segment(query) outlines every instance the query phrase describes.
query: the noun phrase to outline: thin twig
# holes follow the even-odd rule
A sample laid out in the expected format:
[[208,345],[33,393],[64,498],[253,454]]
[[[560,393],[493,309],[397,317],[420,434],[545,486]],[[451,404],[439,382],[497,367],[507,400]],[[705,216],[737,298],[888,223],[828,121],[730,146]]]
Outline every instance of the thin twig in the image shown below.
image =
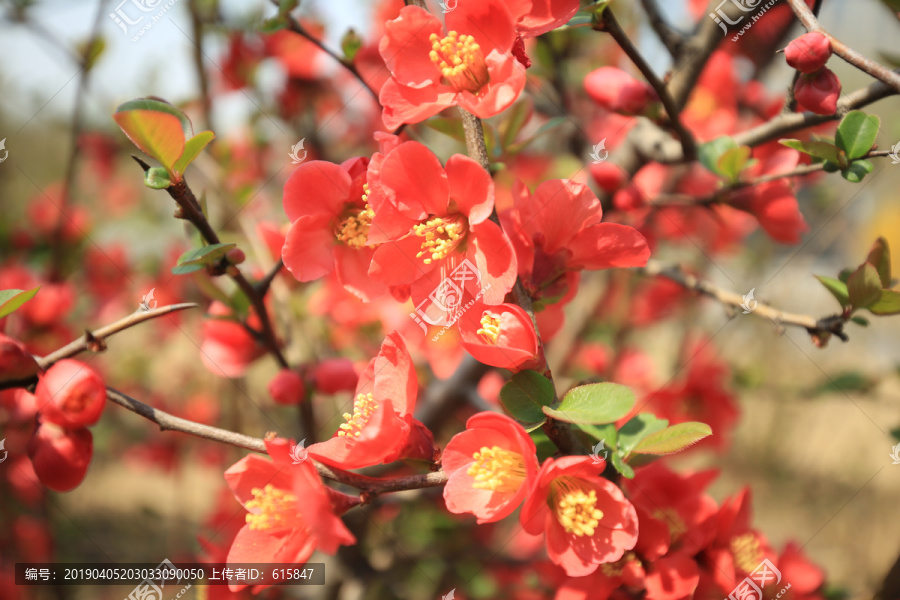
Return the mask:
[[816,17],[806,4],[805,0],[787,0],[794,13],[806,29],[810,32],[818,32],[827,36],[831,43],[832,51],[845,61],[890,86],[896,91],[900,93],[900,75],[884,66],[870,59],[843,43],[825,30]]

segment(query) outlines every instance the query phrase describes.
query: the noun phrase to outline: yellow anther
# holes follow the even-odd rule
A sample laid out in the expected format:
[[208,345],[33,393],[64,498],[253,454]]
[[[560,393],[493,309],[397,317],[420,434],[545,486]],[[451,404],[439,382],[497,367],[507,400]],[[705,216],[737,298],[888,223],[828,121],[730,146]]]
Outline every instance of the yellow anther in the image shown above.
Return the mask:
[[551,492],[548,500],[551,507],[556,513],[557,519],[567,533],[572,533],[578,537],[594,535],[595,530],[603,516],[603,512],[595,507],[597,500],[596,490],[586,489],[585,485],[574,478],[568,477],[561,477],[554,480],[551,484]]
[[440,39],[437,34],[431,34],[429,40],[432,44],[432,49],[429,53],[430,59],[440,70],[446,84],[454,88],[458,91],[466,90],[473,93],[477,93],[488,83],[490,78],[483,52],[472,36],[464,34],[460,35],[455,31],[450,31],[446,37]]
[[466,472],[474,479],[473,488],[504,492],[517,492],[527,475],[523,456],[519,453],[503,449],[497,446],[489,447],[483,447],[472,455],[475,460]]
[[337,432],[339,436],[352,438],[359,437],[363,428],[367,423],[369,419],[378,407],[378,402],[374,399],[372,393],[366,394],[359,394],[354,402],[353,413],[344,413],[343,418],[347,421],[340,425],[340,430]]
[[364,208],[360,209],[351,206],[345,217],[339,224],[335,233],[336,238],[353,248],[360,248],[366,245],[371,224],[374,217],[374,211],[367,202],[369,194],[368,184],[363,184],[363,191],[362,200],[365,204]]
[[251,530],[289,529],[299,525],[299,516],[296,510],[297,497],[268,483],[264,488],[253,488],[251,492],[254,498],[246,503],[246,508],[252,511],[258,509],[258,513],[251,512],[246,515],[245,519]]
[[422,260],[426,264],[431,264],[433,261],[443,259],[461,243],[467,231],[467,223],[464,217],[460,216],[455,218],[449,218],[434,217],[423,223],[416,224],[413,228],[415,235],[424,238],[420,251],[416,254],[417,258],[426,257]]
[[746,573],[751,573],[757,568],[764,558],[763,554],[760,550],[758,541],[756,537],[753,533],[748,532],[732,539],[730,544],[735,566],[742,571]]
[[485,311],[480,319],[481,327],[476,333],[487,343],[492,345],[496,345],[501,331],[501,316]]

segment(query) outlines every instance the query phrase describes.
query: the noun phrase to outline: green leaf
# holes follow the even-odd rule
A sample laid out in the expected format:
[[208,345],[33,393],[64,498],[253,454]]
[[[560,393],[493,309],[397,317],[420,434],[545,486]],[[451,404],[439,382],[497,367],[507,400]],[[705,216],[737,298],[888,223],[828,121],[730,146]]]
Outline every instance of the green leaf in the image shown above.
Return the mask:
[[280,0],[278,9],[279,15],[283,16],[285,15],[299,6],[299,0]]
[[834,173],[840,171],[841,169],[840,165],[837,164],[830,161],[825,161],[823,164],[823,170],[828,173]]
[[618,431],[617,436],[619,450],[627,457],[632,452],[634,447],[646,436],[664,429],[668,424],[667,420],[658,418],[654,415],[647,413],[642,413],[637,415],[624,424]]
[[124,103],[117,107],[116,113],[134,110],[145,110],[170,114],[178,119],[184,135],[184,138],[187,139],[193,136],[193,131],[191,121],[184,112],[167,102],[150,98],[139,98]]
[[900,292],[892,290],[882,290],[880,298],[874,303],[867,307],[870,312],[877,315],[889,315],[900,314]]
[[619,453],[613,453],[610,461],[618,472],[628,479],[633,479],[635,474],[633,468],[623,460]]
[[861,111],[851,111],[844,118],[838,128],[835,138],[836,145],[844,151],[850,160],[857,159],[867,154],[875,142],[880,126],[880,117],[873,115],[867,115]]
[[533,103],[527,96],[522,101],[518,102],[506,111],[507,117],[498,127],[501,143],[503,148],[507,148],[512,145],[522,129],[526,125],[533,115]]
[[817,275],[816,277],[838,301],[843,308],[850,304],[849,298],[849,294],[846,283],[830,277]]
[[851,321],[861,326],[866,327],[869,325],[869,321],[865,318],[860,316],[854,316],[850,318]]
[[891,266],[889,246],[887,240],[883,237],[879,237],[874,243],[867,257],[866,261],[876,267],[883,288],[890,288],[891,280]]
[[258,25],[257,29],[260,33],[269,34],[286,29],[288,25],[287,19],[280,15],[264,20]]
[[580,429],[598,441],[603,440],[607,446],[615,450],[617,443],[617,434],[614,423],[612,423],[601,426],[597,426],[583,423],[575,425]]
[[512,145],[507,148],[507,151],[512,154],[515,154],[519,152],[543,135],[550,132],[566,123],[569,119],[566,117],[554,117],[549,119],[540,127],[536,131],[532,136],[521,142]]
[[503,407],[510,416],[523,423],[538,426],[547,419],[541,409],[553,403],[555,397],[555,393],[552,382],[542,375],[534,371],[525,370],[517,373],[502,388],[500,392],[500,400]]
[[155,189],[165,189],[171,186],[172,184],[166,169],[161,167],[152,167],[145,172],[145,185],[150,188]]
[[845,168],[850,165],[844,152],[835,145],[827,142],[819,141],[814,141],[806,142],[795,139],[784,139],[779,141],[781,144],[807,154],[811,156],[825,160]]
[[727,151],[738,147],[736,142],[729,136],[722,136],[711,141],[701,145],[698,150],[698,158],[702,165],[715,175],[723,175],[718,169],[718,161]]
[[461,119],[456,119],[440,117],[436,117],[423,121],[425,125],[458,141],[465,142],[465,135]]
[[155,159],[174,177],[174,166],[184,151],[185,139],[181,123],[178,118],[166,112],[150,110],[121,110],[112,116],[126,135],[141,151]]
[[28,290],[12,289],[4,290],[0,290],[0,318],[6,317],[35,296],[40,288],[40,286]]
[[179,174],[184,174],[186,168],[215,137],[215,134],[211,131],[204,131],[194,136],[185,142],[184,151],[174,166],[174,171]]
[[856,309],[866,308],[878,302],[882,294],[882,289],[880,280],[876,268],[872,265],[868,263],[862,263],[850,276],[847,283],[849,300],[851,305]]
[[736,183],[739,179],[741,173],[746,167],[750,159],[751,149],[749,146],[739,146],[725,151],[720,157],[717,162],[717,169],[723,175],[732,183]]
[[634,392],[626,386],[613,383],[606,382],[576,387],[570,390],[555,410],[545,406],[542,409],[545,414],[558,420],[571,423],[604,424],[613,422],[627,415],[633,406],[636,400]]
[[866,160],[856,160],[848,167],[842,170],[841,174],[844,178],[852,183],[858,183],[862,181],[866,175],[874,170],[872,163]]
[[685,422],[668,427],[660,431],[647,435],[634,447],[633,452],[641,454],[666,455],[681,451],[712,434],[711,426],[700,422]]
[[829,393],[840,392],[864,392],[872,388],[873,382],[861,373],[852,371],[848,371],[839,374],[822,383],[811,391],[810,396],[814,397]]
[[855,271],[849,268],[845,268],[847,269],[842,269],[839,273],[838,277],[841,282],[847,283],[851,274]]
[[341,46],[345,61],[352,62],[360,49],[362,48],[363,42],[362,38],[356,33],[354,29],[350,28],[341,39]]
[[231,249],[237,246],[235,243],[218,243],[191,250],[183,254],[178,260],[176,266],[172,268],[171,272],[176,275],[186,274],[199,270],[221,258]]

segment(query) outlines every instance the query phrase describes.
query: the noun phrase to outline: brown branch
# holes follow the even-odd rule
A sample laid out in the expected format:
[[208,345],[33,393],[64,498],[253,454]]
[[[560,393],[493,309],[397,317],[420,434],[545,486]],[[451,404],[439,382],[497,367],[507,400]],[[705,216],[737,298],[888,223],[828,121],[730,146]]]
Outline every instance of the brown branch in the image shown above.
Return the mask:
[[[841,314],[818,319],[812,316],[786,312],[758,301],[750,314],[768,319],[780,327],[784,325],[802,327],[816,339],[825,339],[832,334],[845,341],[849,340],[842,329],[845,321]],[[710,297],[731,308],[741,308],[747,302],[741,294],[725,290],[707,281],[702,280],[685,272],[677,265],[668,265],[651,258],[646,266],[638,270],[648,276],[662,276],[675,282],[687,289]]]
[[[155,408],[112,388],[107,387],[107,399],[145,418],[159,426],[161,431],[176,431],[244,449],[266,454],[265,441],[261,439],[184,419]],[[447,474],[441,471],[383,479],[365,476],[324,465],[310,459],[321,477],[359,489],[362,493],[372,496],[389,492],[443,486],[447,480]]]
[[99,343],[102,347],[104,340],[137,324],[175,312],[200,306],[195,303],[182,303],[165,306],[150,310],[139,309],[127,317],[86,334],[64,346],[41,358],[37,361],[41,369],[46,369],[56,362],[76,355],[84,351],[90,350],[95,345]]
[[668,83],[668,90],[678,107],[685,106],[706,64],[722,38],[718,25],[712,19],[706,18],[701,20],[699,30],[692,36],[685,41],[678,59],[672,67],[672,76]]
[[692,135],[681,122],[679,115],[679,107],[675,102],[665,84],[656,74],[640,52],[627,36],[615,17],[611,9],[607,8],[603,13],[602,20],[594,25],[595,30],[608,32],[639,70],[654,90],[665,108],[672,126],[681,141],[683,154],[686,159],[693,160],[696,156],[696,143]]
[[271,270],[261,279],[255,284],[256,293],[264,297],[272,283],[272,282],[284,266],[283,259],[279,257],[278,261],[273,266]]
[[787,0],[794,13],[806,29],[810,32],[820,32],[829,38],[833,52],[845,61],[893,88],[896,92],[900,92],[900,75],[878,63],[870,59],[843,43],[825,30],[819,22],[815,15],[809,8],[804,0]]

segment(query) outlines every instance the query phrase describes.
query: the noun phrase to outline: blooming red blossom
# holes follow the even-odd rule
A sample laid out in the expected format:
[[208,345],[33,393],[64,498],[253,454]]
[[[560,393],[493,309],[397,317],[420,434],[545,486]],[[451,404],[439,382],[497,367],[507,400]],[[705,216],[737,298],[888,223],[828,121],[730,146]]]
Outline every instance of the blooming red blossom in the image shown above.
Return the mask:
[[98,374],[86,364],[70,359],[63,359],[52,366],[40,377],[35,391],[35,395],[42,419],[68,429],[73,429],[94,424],[98,421],[106,402],[106,390],[104,382]]
[[385,338],[378,356],[371,360],[359,380],[352,411],[343,415],[346,420],[329,440],[311,445],[307,449],[309,455],[320,462],[342,468],[351,469],[391,462],[405,458],[433,459],[433,437],[430,431],[412,416],[415,407],[418,382],[413,363],[402,337],[394,331]]
[[514,304],[488,305],[479,302],[474,304],[463,313],[458,322],[462,346],[478,361],[493,366],[515,371],[539,366],[539,348],[537,336],[531,318],[522,308]]
[[815,72],[824,66],[832,54],[831,43],[827,36],[819,32],[810,32],[797,38],[790,43],[785,50],[785,57],[788,64],[802,73],[807,74]]
[[385,287],[367,275],[375,248],[367,245],[370,228],[374,214],[368,202],[367,169],[370,160],[363,157],[346,161],[340,165],[324,161],[305,162],[296,168],[285,184],[283,200],[284,210],[292,223],[281,253],[286,268],[300,281],[313,281],[335,270],[343,286],[366,302],[386,292]]
[[[262,562],[295,564],[306,562],[316,549],[333,555],[340,545],[354,544],[356,540],[344,525],[332,504],[331,492],[322,482],[310,460],[292,464],[289,440],[277,438],[266,442],[267,451],[272,461],[253,455],[244,457],[225,472],[225,479],[238,500],[248,512],[245,524],[237,534],[228,553],[227,562],[232,563],[255,563]],[[237,591],[247,586],[231,585],[231,590]]]
[[[221,302],[215,301],[209,307],[208,312],[211,318],[205,320],[203,324],[203,341],[201,345],[201,360],[208,370],[217,375],[228,377],[239,377],[243,375],[248,365],[266,352],[264,346],[256,339],[239,323],[231,319],[232,310]],[[251,314],[248,322],[251,327],[259,329],[259,321],[255,314]]]
[[522,426],[508,417],[497,413],[483,412],[470,417],[466,424],[466,431],[454,436],[444,449],[442,465],[449,478],[443,492],[448,511],[455,513],[473,513],[478,519],[478,524],[497,521],[509,515],[519,506],[537,474],[538,468],[534,443]]
[[392,76],[382,87],[379,95],[386,127],[394,129],[404,123],[417,123],[453,105],[459,105],[479,117],[486,118],[497,114],[512,104],[524,88],[526,74],[510,54],[516,39],[515,19],[503,1],[486,0],[482,2],[462,2],[452,11],[446,14],[446,34],[437,18],[418,6],[403,7],[398,18],[387,23],[379,49]]
[[650,103],[657,100],[657,96],[654,90],[649,85],[634,78],[627,73],[615,67],[601,67],[587,74],[584,80],[584,86],[590,97],[601,106],[610,111],[623,114],[633,115],[642,113]]
[[833,115],[837,109],[837,102],[840,96],[842,87],[839,78],[826,66],[813,73],[800,76],[794,88],[794,96],[798,105],[798,109],[810,111],[816,114],[825,115]]
[[594,473],[602,472],[605,463],[595,465],[593,456],[567,456],[555,460],[551,458],[545,461],[530,491],[520,514],[520,522],[526,531],[533,534],[545,532],[548,555],[553,562],[562,567],[569,576],[583,576],[594,572],[601,564],[617,561],[636,544],[638,537],[638,518],[634,507],[624,496],[620,487]]
[[507,5],[517,20],[516,28],[522,38],[535,37],[564,25],[577,13],[580,4],[578,0],[512,0]]

